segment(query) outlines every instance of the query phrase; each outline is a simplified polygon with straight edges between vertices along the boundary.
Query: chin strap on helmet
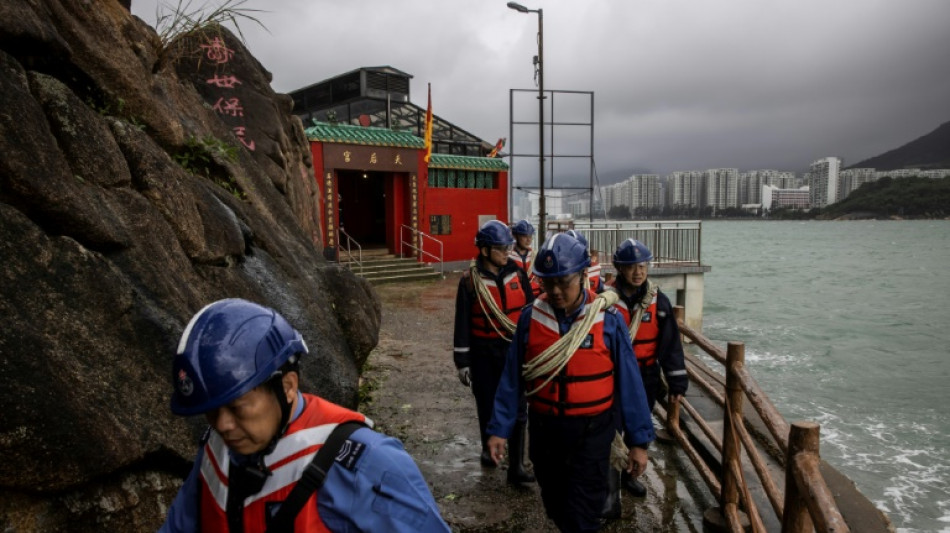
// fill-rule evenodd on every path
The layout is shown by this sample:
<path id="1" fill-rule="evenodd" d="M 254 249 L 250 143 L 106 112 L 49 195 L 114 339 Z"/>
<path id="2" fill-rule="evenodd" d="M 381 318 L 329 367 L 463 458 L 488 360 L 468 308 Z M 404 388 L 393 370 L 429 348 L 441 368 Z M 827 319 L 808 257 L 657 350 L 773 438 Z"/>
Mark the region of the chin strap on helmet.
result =
<path id="1" fill-rule="evenodd" d="M 277 370 L 268 381 L 269 386 L 276 397 L 279 406 L 281 411 L 281 417 L 277 431 L 271 441 L 262 453 L 262 457 L 271 453 L 275 448 L 279 440 L 285 433 L 289 425 L 291 414 L 291 409 L 292 403 L 288 402 L 286 393 L 283 387 L 283 377 L 286 373 L 282 370 Z M 294 354 L 287 362 L 291 364 L 295 363 L 298 359 L 298 355 Z"/>

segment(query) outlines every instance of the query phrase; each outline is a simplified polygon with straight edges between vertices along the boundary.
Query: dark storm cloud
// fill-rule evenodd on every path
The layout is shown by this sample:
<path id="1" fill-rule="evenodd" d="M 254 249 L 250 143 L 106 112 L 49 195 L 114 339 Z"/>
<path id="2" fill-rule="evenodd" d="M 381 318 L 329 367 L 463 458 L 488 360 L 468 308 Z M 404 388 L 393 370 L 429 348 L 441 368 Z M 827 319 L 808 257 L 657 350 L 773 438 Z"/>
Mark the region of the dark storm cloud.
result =
<path id="1" fill-rule="evenodd" d="M 547 89 L 593 91 L 595 95 L 595 163 L 602 182 L 613 182 L 637 171 L 661 173 L 722 167 L 765 168 L 800 171 L 819 157 L 835 155 L 852 164 L 908 142 L 950 119 L 950 35 L 944 24 L 950 17 L 950 2 L 943 0 L 797 0 L 640 0 L 635 2 L 523 0 L 528 8 L 544 8 L 545 85 Z M 249 0 L 242 5 L 269 11 L 256 14 L 270 32 L 245 22 L 242 27 L 252 53 L 274 74 L 274 89 L 286 92 L 361 66 L 390 65 L 412 74 L 412 100 L 424 106 L 426 83 L 431 82 L 435 113 L 490 141 L 509 136 L 509 88 L 534 89 L 532 58 L 537 52 L 537 16 L 508 10 L 504 1 L 470 0 Z M 155 1 L 133 0 L 133 12 L 151 23 L 154 19 Z M 532 143 L 527 134 L 517 140 L 525 147 Z M 537 114 L 530 100 L 524 112 Z"/>

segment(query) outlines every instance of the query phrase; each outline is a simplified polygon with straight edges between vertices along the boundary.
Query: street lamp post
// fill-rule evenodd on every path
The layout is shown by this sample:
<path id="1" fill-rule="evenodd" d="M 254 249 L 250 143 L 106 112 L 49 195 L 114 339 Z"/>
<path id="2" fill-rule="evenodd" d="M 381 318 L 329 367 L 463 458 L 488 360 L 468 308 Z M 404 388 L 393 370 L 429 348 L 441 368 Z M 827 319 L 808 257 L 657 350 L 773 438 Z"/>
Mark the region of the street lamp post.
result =
<path id="1" fill-rule="evenodd" d="M 538 54 L 537 59 L 539 114 L 539 235 L 539 241 L 543 243 L 546 233 L 545 219 L 546 211 L 545 204 L 544 181 L 545 169 L 544 160 L 544 82 L 543 59 L 543 9 L 532 10 L 515 2 L 508 2 L 507 7 L 522 13 L 538 13 Z"/>

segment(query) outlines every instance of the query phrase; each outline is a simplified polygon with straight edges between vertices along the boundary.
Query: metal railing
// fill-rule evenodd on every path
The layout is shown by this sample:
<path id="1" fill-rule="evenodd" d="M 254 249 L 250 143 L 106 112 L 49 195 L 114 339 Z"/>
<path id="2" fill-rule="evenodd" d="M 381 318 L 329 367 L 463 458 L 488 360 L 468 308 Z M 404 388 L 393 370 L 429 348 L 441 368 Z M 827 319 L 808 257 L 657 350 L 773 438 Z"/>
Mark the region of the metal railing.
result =
<path id="1" fill-rule="evenodd" d="M 444 279 L 444 245 L 441 241 L 421 231 L 406 225 L 401 225 L 400 232 L 399 256 L 403 258 L 403 245 L 415 252 L 420 260 L 427 258 L 431 258 L 440 263 L 440 274 Z M 424 250 L 426 239 L 438 245 L 438 256 L 432 253 Z M 406 230 L 409 230 L 411 236 L 409 242 L 405 238 Z"/>
<path id="2" fill-rule="evenodd" d="M 600 252 L 602 262 L 611 255 L 619 244 L 629 238 L 634 238 L 645 244 L 653 253 L 655 262 L 660 264 L 686 266 L 701 266 L 701 220 L 692 221 L 663 221 L 573 222 L 574 229 L 583 233 L 588 240 L 591 249 Z"/>
<path id="3" fill-rule="evenodd" d="M 338 232 L 337 241 L 340 245 L 339 263 L 345 263 L 349 266 L 356 263 L 361 273 L 363 268 L 362 253 L 362 248 L 359 243 L 346 233 L 342 227 L 339 227 Z M 353 251 L 353 245 L 355 245 L 357 254 L 354 258 Z M 341 237 L 345 237 L 345 241 Z M 342 244 L 345 242 L 345 246 Z M 346 258 L 344 261 L 344 255 Z"/>
<path id="4" fill-rule="evenodd" d="M 677 402 L 666 404 L 665 427 L 683 449 L 719 502 L 719 514 L 729 532 L 745 532 L 740 514 L 744 510 L 753 532 L 765 532 L 766 528 L 749 486 L 757 477 L 758 485 L 765 494 L 783 533 L 829 532 L 844 533 L 850 531 L 818 466 L 819 424 L 802 420 L 789 425 L 744 367 L 744 343 L 728 342 L 726 352 L 683 322 L 684 309 L 676 305 L 675 310 L 681 333 L 717 361 L 725 366 L 726 374 L 725 385 L 721 390 L 708 381 L 694 365 L 686 365 L 691 382 L 698 384 L 723 410 L 721 438 L 684 396 Z M 747 428 L 743 411 L 743 400 L 749 402 L 767 429 L 785 464 L 785 494 L 781 494 Z M 721 471 L 715 473 L 701 457 L 684 431 L 680 418 L 681 407 L 721 455 Z M 743 451 L 757 476 L 748 479 L 742 462 Z"/>

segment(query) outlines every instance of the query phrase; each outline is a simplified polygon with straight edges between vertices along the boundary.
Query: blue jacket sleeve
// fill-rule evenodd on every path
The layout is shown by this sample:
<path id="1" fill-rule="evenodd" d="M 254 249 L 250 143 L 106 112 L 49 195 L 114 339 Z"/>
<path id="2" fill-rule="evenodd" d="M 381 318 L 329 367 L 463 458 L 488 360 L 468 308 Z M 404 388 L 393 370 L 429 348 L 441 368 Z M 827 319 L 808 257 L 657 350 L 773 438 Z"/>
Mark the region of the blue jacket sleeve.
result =
<path id="1" fill-rule="evenodd" d="M 318 495 L 318 506 L 321 519 L 332 532 L 378 532 L 411 533 L 450 532 L 449 526 L 442 519 L 437 505 L 418 467 L 397 439 L 376 432 L 368 428 L 361 428 L 352 434 L 350 439 L 358 445 L 353 447 L 329 469 L 325 482 Z"/>
<path id="2" fill-rule="evenodd" d="M 611 309 L 605 315 L 604 331 L 605 339 L 615 359 L 615 364 L 618 368 L 617 381 L 621 411 L 625 432 L 624 437 L 625 443 L 629 446 L 647 447 L 655 438 L 652 420 L 639 370 L 629 337 L 629 331 L 618 313 Z"/>
<path id="3" fill-rule="evenodd" d="M 198 478 L 200 465 L 202 461 L 204 450 L 203 445 L 199 450 L 192 468 L 172 503 L 167 513 L 165 523 L 159 528 L 159 533 L 192 533 L 198 531 Z"/>
<path id="4" fill-rule="evenodd" d="M 508 350 L 503 371 L 496 391 L 492 416 L 486 428 L 488 434 L 508 439 L 516 421 L 520 401 L 523 395 L 524 384 L 521 375 L 521 367 L 524 360 L 524 349 L 527 343 L 532 307 L 526 306 L 521 313 L 514 336 Z"/>
<path id="5" fill-rule="evenodd" d="M 679 329 L 673 311 L 672 306 L 667 296 L 660 291 L 657 296 L 657 318 L 659 329 L 659 337 L 657 347 L 657 357 L 666 379 L 670 394 L 684 394 L 688 388 L 689 381 L 685 366 L 685 359 Z"/>

